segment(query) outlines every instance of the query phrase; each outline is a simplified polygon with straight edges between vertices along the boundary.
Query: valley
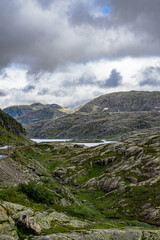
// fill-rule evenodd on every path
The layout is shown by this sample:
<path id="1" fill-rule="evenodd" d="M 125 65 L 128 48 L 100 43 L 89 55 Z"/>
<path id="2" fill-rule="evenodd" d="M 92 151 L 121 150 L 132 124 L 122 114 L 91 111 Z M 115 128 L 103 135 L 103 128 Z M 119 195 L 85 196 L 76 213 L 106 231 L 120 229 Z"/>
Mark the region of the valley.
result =
<path id="1" fill-rule="evenodd" d="M 57 239 L 61 240 L 68 239 L 77 240 L 81 239 L 88 240 L 92 239 L 99 240 L 160 240 L 160 144 L 159 113 L 150 102 L 152 108 L 147 111 L 143 109 L 131 111 L 113 112 L 97 110 L 93 113 L 89 113 L 91 108 L 84 106 L 67 115 L 54 120 L 41 121 L 24 126 L 31 129 L 32 136 L 46 138 L 55 136 L 73 138 L 73 143 L 67 141 L 59 142 L 35 142 L 26 137 L 24 127 L 5 112 L 0 112 L 1 116 L 0 155 L 5 156 L 0 159 L 0 240 L 46 240 Z M 87 139 L 89 144 L 91 138 L 95 143 L 104 138 L 118 140 L 111 142 L 107 142 L 91 147 L 85 147 L 82 142 Z M 9 144 L 9 152 L 7 147 Z"/>

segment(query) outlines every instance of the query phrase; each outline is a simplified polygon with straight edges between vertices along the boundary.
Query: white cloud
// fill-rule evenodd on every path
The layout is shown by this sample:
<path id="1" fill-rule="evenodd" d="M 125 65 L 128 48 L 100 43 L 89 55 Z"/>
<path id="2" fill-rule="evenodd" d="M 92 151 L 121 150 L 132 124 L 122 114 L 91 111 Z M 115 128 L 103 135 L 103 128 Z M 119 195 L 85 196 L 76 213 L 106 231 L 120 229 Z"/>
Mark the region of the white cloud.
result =
<path id="1" fill-rule="evenodd" d="M 76 106 L 81 103 L 98 96 L 99 95 L 117 91 L 142 90 L 150 90 L 148 91 L 160 90 L 160 86 L 148 85 L 140 86 L 140 82 L 142 81 L 141 74 L 144 70 L 150 67 L 160 67 L 160 58 L 153 58 L 126 58 L 112 61 L 100 60 L 102 61 L 89 62 L 85 64 L 70 64 L 64 68 L 58 70 L 53 73 L 46 73 L 40 74 L 35 82 L 33 78 L 27 79 L 26 77 L 27 71 L 14 68 L 10 69 L 6 69 L 6 73 L 8 77 L 0 80 L 1 85 L 1 89 L 7 90 L 7 96 L 1 97 L 1 108 L 5 107 L 9 105 L 20 104 L 30 104 L 34 102 L 49 103 L 55 103 L 59 104 L 63 106 Z M 108 79 L 113 69 L 120 73 L 122 77 L 122 82 L 119 86 L 115 87 L 106 88 L 102 88 L 104 81 Z M 31 87 L 31 91 L 24 92 L 25 86 L 32 86 L 31 83 L 36 87 Z M 68 82 L 73 83 L 67 85 L 67 81 Z M 35 75 L 30 75 L 33 77 Z M 98 84 L 101 82 L 103 84 Z"/>

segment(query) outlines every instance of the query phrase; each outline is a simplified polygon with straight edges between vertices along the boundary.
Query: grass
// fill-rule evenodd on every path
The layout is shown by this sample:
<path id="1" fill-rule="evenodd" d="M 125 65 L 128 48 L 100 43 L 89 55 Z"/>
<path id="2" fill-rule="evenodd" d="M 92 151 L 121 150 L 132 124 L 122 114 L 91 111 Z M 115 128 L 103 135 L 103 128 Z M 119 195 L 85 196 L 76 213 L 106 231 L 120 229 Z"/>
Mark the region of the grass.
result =
<path id="1" fill-rule="evenodd" d="M 137 186 L 131 186 L 128 176 L 136 177 L 138 181 L 146 180 L 130 170 L 123 170 L 117 173 L 121 178 L 125 185 L 125 192 L 111 192 L 106 194 L 100 187 L 93 186 L 94 190 L 90 191 L 86 188 L 82 188 L 82 184 L 93 178 L 98 177 L 105 173 L 104 177 L 110 177 L 110 172 L 105 172 L 105 170 L 115 164 L 119 163 L 123 157 L 124 163 L 129 160 L 124 155 L 120 154 L 114 150 L 107 152 L 109 147 L 106 145 L 90 149 L 78 149 L 55 143 L 57 144 L 37 144 L 17 146 L 13 155 L 14 159 L 20 163 L 26 165 L 35 163 L 35 168 L 41 175 L 40 179 L 41 184 L 30 183 L 28 184 L 21 184 L 19 188 L 10 187 L 9 189 L 0 189 L 0 199 L 11 202 L 18 203 L 27 207 L 32 206 L 32 209 L 36 211 L 45 211 L 51 209 L 55 209 L 60 212 L 64 212 L 81 220 L 89 220 L 92 224 L 92 228 L 114 228 L 135 227 L 149 229 L 156 229 L 156 227 L 141 221 L 147 221 L 143 215 L 143 210 L 142 206 L 147 203 L 150 203 L 152 208 L 154 208 L 159 205 L 160 198 L 156 197 L 160 195 L 159 182 L 151 185 Z M 72 201 L 72 205 L 65 207 L 60 204 L 61 198 L 69 199 L 65 192 L 56 195 L 56 188 L 62 189 L 63 178 L 58 182 L 57 180 L 52 178 L 52 172 L 57 167 L 65 168 L 73 166 L 76 167 L 66 173 L 65 178 L 74 176 L 73 180 L 66 186 L 80 204 L 74 204 Z M 75 230 L 69 227 L 59 225 L 53 222 L 51 228 L 48 230 L 43 230 L 43 234 L 48 234 L 62 232 L 69 232 Z M 145 154 L 151 154 L 151 157 L 157 155 L 156 151 L 147 144 L 144 146 Z M 138 167 L 143 174 L 143 164 L 146 164 L 144 159 L 142 163 Z M 85 170 L 82 176 L 77 177 L 80 170 Z M 78 186 L 71 185 L 74 180 L 77 180 Z M 100 160 L 106 160 L 106 165 L 101 165 Z M 108 157 L 113 157 L 111 162 L 107 163 Z M 22 235 L 20 239 L 25 239 L 23 233 L 18 233 Z M 150 223 L 158 225 L 156 220 Z M 134 156 L 135 162 L 138 156 Z M 84 164 L 79 164 L 82 160 Z"/>
<path id="2" fill-rule="evenodd" d="M 29 198 L 35 200 L 37 202 L 43 203 L 48 205 L 52 205 L 54 203 L 55 199 L 55 194 L 48 189 L 44 186 L 39 184 L 37 184 L 33 182 L 29 182 L 28 184 L 23 183 L 19 184 L 19 191 L 26 194 L 28 197 Z"/>

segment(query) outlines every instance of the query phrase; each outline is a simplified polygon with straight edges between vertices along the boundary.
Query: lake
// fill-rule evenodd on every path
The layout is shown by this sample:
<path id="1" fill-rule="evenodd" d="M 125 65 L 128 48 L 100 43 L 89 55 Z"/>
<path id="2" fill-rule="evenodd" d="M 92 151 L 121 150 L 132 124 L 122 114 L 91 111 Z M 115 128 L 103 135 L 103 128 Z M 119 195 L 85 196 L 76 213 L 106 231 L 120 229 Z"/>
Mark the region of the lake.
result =
<path id="1" fill-rule="evenodd" d="M 33 141 L 38 142 L 36 143 L 51 142 L 68 142 L 72 140 L 73 139 L 30 139 Z M 116 141 L 108 141 L 102 140 L 102 142 L 96 143 L 90 143 L 86 142 L 88 143 L 82 143 L 76 142 L 72 143 L 71 141 L 71 144 L 75 145 L 75 144 L 87 146 L 85 147 L 92 147 L 97 146 L 101 144 L 112 143 Z"/>
<path id="2" fill-rule="evenodd" d="M 9 146 L 2 146 L 4 147 L 0 147 L 0 150 L 8 149 Z"/>

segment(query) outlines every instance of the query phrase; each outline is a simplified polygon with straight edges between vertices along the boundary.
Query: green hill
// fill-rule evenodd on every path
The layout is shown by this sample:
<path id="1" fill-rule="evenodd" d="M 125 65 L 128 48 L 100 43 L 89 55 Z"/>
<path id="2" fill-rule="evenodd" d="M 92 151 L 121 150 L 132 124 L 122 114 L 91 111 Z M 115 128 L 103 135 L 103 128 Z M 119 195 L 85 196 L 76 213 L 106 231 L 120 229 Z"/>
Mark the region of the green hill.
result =
<path id="1" fill-rule="evenodd" d="M 21 141 L 25 134 L 25 130 L 21 124 L 19 123 L 13 118 L 1 110 L 0 111 L 0 144 L 3 145 L 9 142 L 17 141 Z"/>

